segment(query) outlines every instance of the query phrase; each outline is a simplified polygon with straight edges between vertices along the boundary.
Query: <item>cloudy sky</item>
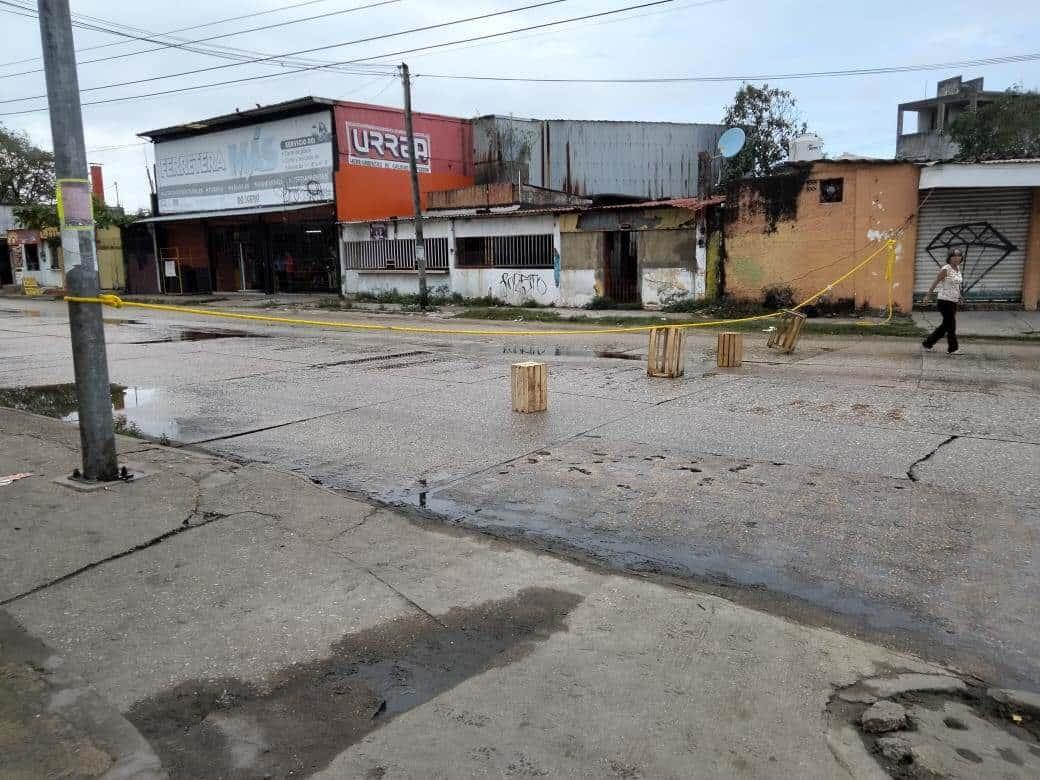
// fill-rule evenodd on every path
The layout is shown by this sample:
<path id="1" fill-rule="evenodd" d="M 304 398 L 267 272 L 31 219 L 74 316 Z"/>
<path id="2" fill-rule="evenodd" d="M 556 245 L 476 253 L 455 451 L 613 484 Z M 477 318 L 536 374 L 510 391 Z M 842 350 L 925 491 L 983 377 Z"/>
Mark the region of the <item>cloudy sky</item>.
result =
<path id="1" fill-rule="evenodd" d="M 257 76 L 270 78 L 83 107 L 89 158 L 104 165 L 111 203 L 117 182 L 121 203 L 131 211 L 148 204 L 147 162 L 152 160 L 150 148 L 135 136 L 138 132 L 306 95 L 401 106 L 401 88 L 392 66 L 404 59 L 418 76 L 413 89 L 415 109 L 462 116 L 495 113 L 529 117 L 717 122 L 740 82 L 639 85 L 542 84 L 439 79 L 434 74 L 587 78 L 760 75 L 938 63 L 1029 54 L 1040 48 L 1040 19 L 1028 1 L 875 0 L 869 4 L 815 0 L 675 0 L 606 17 L 410 54 L 396 52 L 637 5 L 651 0 L 564 0 L 548 6 L 433 30 L 299 55 L 309 64 L 366 59 L 338 69 L 284 73 L 294 65 L 277 62 L 231 64 L 238 61 L 289 53 L 533 4 L 539 0 L 456 0 L 450 3 L 385 0 L 378 6 L 352 11 L 380 0 L 240 0 L 145 3 L 126 0 L 72 0 L 72 13 L 85 22 L 149 36 L 189 27 L 175 36 L 220 54 L 165 48 L 94 30 L 76 31 L 81 88 L 107 87 L 83 93 L 84 103 Z M 809 128 L 823 136 L 828 154 L 893 155 L 897 103 L 933 95 L 936 80 L 950 75 L 985 76 L 987 88 L 1040 87 L 1040 60 L 969 68 L 837 78 L 773 81 L 794 92 Z M 41 68 L 38 23 L 7 3 L 0 3 L 0 123 L 27 131 L 37 144 L 51 147 L 45 100 L 14 101 L 44 93 Z M 108 85 L 227 65 L 207 72 L 122 86 Z M 319 15 L 323 18 L 236 35 L 232 33 Z M 36 6 L 29 0 L 13 0 L 14 5 Z"/>

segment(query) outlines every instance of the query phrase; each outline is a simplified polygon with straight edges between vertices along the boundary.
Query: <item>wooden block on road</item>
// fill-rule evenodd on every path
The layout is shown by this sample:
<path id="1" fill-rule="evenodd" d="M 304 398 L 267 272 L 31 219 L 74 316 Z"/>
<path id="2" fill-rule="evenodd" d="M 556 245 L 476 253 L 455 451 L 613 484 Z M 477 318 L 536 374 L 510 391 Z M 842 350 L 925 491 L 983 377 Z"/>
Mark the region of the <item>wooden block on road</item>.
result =
<path id="1" fill-rule="evenodd" d="M 767 343 L 769 348 L 776 348 L 785 353 L 793 352 L 805 323 L 806 315 L 792 310 L 783 310 L 779 319 L 776 330 L 772 332 Z"/>
<path id="2" fill-rule="evenodd" d="M 683 350 L 685 329 L 670 327 L 660 327 L 651 329 L 649 339 L 647 375 L 653 377 L 676 378 L 683 376 L 684 372 L 684 354 Z"/>
<path id="3" fill-rule="evenodd" d="M 738 332 L 723 332 L 718 334 L 717 349 L 717 367 L 724 368 L 741 367 L 743 354 L 743 334 Z"/>
<path id="4" fill-rule="evenodd" d="M 548 402 L 547 385 L 547 364 L 536 362 L 522 362 L 511 365 L 512 398 L 513 410 L 517 412 L 528 413 L 543 411 L 547 409 Z"/>

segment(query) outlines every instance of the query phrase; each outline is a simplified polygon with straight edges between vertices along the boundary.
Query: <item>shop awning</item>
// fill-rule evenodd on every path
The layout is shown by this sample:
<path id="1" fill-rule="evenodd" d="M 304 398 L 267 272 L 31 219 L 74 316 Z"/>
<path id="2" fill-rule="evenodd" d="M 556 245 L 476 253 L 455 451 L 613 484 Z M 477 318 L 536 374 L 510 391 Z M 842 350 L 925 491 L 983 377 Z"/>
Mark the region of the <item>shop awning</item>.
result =
<path id="1" fill-rule="evenodd" d="M 135 224 L 142 223 L 157 223 L 177 221 L 194 220 L 240 216 L 248 216 L 274 213 L 291 212 L 333 205 L 333 200 L 315 203 L 297 204 L 282 206 L 256 207 L 248 208 L 163 215 L 136 220 Z"/>

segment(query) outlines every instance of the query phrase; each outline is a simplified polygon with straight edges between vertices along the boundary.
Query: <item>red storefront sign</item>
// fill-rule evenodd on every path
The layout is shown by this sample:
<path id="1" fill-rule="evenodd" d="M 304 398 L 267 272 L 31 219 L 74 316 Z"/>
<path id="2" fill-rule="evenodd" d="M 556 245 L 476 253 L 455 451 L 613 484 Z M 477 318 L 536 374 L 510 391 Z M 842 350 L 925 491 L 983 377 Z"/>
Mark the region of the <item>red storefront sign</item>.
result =
<path id="1" fill-rule="evenodd" d="M 409 170 L 409 143 L 405 131 L 346 122 L 346 131 L 348 147 L 348 164 L 395 170 Z M 417 170 L 422 173 L 431 173 L 430 140 L 429 135 L 416 133 L 415 139 Z"/>
<path id="2" fill-rule="evenodd" d="M 408 140 L 404 130 L 404 115 L 401 109 L 353 103 L 338 103 L 334 110 L 338 156 L 336 179 L 337 218 L 342 221 L 376 220 L 411 216 L 412 210 L 408 157 Z M 472 130 L 469 120 L 432 114 L 414 113 L 413 118 L 421 195 L 431 191 L 461 188 L 473 185 Z"/>

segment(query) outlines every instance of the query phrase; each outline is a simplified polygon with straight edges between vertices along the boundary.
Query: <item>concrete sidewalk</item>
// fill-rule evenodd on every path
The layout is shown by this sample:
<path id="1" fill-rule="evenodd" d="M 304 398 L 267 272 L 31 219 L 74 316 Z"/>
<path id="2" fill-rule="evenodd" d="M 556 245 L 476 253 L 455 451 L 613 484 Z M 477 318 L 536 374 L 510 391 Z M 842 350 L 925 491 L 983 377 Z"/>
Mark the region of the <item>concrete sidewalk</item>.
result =
<path id="1" fill-rule="evenodd" d="M 980 311 L 966 310 L 957 313 L 957 326 L 958 334 L 963 336 L 990 337 L 1040 338 L 1040 311 Z M 914 322 L 925 331 L 931 331 L 941 323 L 941 317 L 935 309 L 914 311 L 913 316 Z"/>
<path id="2" fill-rule="evenodd" d="M 980 688 L 909 656 L 642 577 L 618 576 L 344 497 L 293 474 L 120 438 L 121 459 L 151 475 L 85 495 L 52 482 L 77 464 L 77 430 L 55 420 L 0 409 L 0 473 L 35 473 L 3 488 L 0 527 L 0 603 L 29 633 L 56 650 L 35 682 L 10 687 L 0 714 L 0 752 L 15 741 L 41 765 L 65 766 L 69 743 L 29 728 L 36 715 L 76 697 L 81 675 L 110 710 L 106 725 L 62 711 L 80 746 L 77 777 L 103 776 L 129 754 L 143 763 L 139 776 L 148 776 L 150 755 L 114 711 L 142 733 L 170 777 L 458 777 L 462 776 L 645 777 L 885 777 L 868 750 L 881 751 L 875 735 L 862 736 L 854 725 L 869 702 L 923 687 L 917 705 L 967 708 L 974 735 L 997 729 L 984 747 L 930 738 L 926 727 L 900 737 L 912 762 L 954 776 L 1029 777 L 1039 770 L 1034 738 L 1021 728 L 1014 738 L 983 715 Z M 6 664 L 32 669 L 11 647 L 0 633 Z M 907 671 L 936 673 L 938 677 L 898 677 Z M 104 729 L 124 734 L 118 750 Z M 962 749 L 980 760 L 957 758 Z"/>

